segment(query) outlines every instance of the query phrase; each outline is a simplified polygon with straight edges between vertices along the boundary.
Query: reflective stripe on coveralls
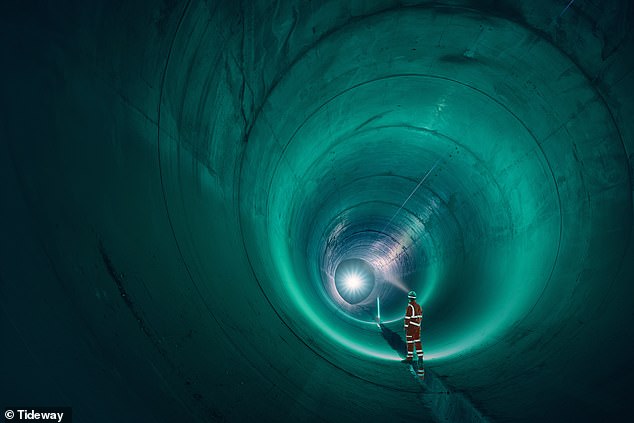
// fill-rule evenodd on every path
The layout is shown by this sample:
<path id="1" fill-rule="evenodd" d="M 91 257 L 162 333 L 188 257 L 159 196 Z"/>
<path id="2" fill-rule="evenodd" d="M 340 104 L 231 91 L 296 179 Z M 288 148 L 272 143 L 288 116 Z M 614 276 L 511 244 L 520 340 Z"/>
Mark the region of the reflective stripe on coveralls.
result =
<path id="1" fill-rule="evenodd" d="M 416 303 L 415 300 L 411 300 L 407 307 L 404 325 L 406 331 L 407 349 L 407 359 L 413 359 L 414 349 L 416 349 L 419 360 L 422 360 L 423 356 L 422 345 L 420 339 L 420 329 L 422 318 L 422 310 L 419 304 Z M 421 368 L 419 371 L 419 375 L 425 371 Z"/>

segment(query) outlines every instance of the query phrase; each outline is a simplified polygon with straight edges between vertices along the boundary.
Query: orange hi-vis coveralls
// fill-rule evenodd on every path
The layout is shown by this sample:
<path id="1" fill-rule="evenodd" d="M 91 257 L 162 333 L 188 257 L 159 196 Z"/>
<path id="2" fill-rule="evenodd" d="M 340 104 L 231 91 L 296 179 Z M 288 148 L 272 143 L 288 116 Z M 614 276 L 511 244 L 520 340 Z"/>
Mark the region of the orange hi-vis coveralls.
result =
<path id="1" fill-rule="evenodd" d="M 414 349 L 418 350 L 417 351 L 418 360 L 422 360 L 423 356 L 422 343 L 421 345 L 420 335 L 422 320 L 422 308 L 413 298 L 407 306 L 404 323 L 405 333 L 406 331 L 407 353 L 407 360 L 413 360 Z"/>

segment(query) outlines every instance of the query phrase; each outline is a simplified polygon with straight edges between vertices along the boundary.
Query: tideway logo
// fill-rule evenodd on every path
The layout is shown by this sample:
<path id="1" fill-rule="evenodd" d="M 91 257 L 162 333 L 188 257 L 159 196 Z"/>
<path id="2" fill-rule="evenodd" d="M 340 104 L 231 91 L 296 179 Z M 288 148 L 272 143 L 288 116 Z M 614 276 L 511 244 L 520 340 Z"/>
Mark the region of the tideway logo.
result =
<path id="1" fill-rule="evenodd" d="M 24 421 L 45 421 L 61 423 L 70 423 L 72 420 L 72 410 L 68 407 L 7 407 L 4 412 L 5 422 Z"/>

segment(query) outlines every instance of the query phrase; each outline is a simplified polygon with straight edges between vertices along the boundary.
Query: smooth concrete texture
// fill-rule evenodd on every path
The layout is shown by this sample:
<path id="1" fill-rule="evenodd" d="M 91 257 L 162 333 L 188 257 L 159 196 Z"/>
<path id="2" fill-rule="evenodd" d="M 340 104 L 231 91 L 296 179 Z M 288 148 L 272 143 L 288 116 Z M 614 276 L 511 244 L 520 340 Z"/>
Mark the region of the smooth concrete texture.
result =
<path id="1" fill-rule="evenodd" d="M 201 421 L 488 421 L 495 422 L 628 421 L 634 416 L 634 282 L 632 173 L 634 140 L 634 6 L 626 1 L 251 1 L 3 2 L 0 11 L 3 66 L 0 93 L 1 251 L 0 255 L 1 405 L 72 405 L 76 422 Z M 401 362 L 402 319 L 409 289 L 417 290 L 424 311 L 423 338 L 428 379 L 421 384 Z M 352 301 L 335 278 L 339 264 L 362 259 L 375 282 Z M 375 324 L 377 296 L 380 301 L 383 330 Z"/>

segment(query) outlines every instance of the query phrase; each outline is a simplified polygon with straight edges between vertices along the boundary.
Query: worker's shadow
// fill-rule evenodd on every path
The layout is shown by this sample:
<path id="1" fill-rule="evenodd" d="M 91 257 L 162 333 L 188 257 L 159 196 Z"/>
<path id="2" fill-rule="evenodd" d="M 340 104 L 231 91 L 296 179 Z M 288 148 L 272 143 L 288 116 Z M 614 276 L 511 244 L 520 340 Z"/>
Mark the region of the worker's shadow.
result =
<path id="1" fill-rule="evenodd" d="M 392 349 L 396 351 L 400 356 L 404 357 L 407 353 L 407 349 L 405 341 L 401 337 L 400 335 L 386 327 L 384 324 L 379 324 L 383 338 L 385 339 Z"/>

